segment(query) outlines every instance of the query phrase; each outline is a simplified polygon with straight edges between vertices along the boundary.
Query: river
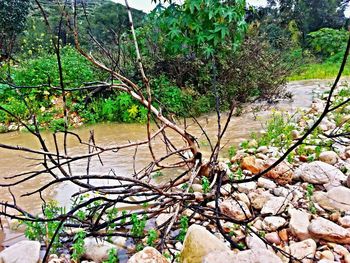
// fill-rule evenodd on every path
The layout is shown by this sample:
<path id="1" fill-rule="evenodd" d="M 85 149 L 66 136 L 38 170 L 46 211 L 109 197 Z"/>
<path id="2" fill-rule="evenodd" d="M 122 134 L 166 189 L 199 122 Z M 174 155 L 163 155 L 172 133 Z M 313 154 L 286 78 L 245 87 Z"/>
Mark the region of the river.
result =
<path id="1" fill-rule="evenodd" d="M 293 94 L 293 100 L 284 100 L 270 106 L 268 110 L 250 111 L 232 119 L 222 145 L 230 146 L 239 144 L 244 138 L 248 138 L 252 132 L 260 133 L 272 109 L 279 109 L 292 112 L 299 108 L 310 106 L 315 91 L 325 90 L 331 82 L 327 81 L 299 81 L 287 84 L 287 90 Z M 130 141 L 140 141 L 146 138 L 146 125 L 138 124 L 101 123 L 95 125 L 87 126 L 74 130 L 84 141 L 88 141 L 90 130 L 94 131 L 96 144 L 102 146 L 109 146 L 128 143 Z M 40 165 L 37 160 L 30 159 L 31 155 L 25 154 L 23 152 L 0 149 L 0 183 L 7 183 L 12 180 L 7 180 L 3 178 L 30 170 L 40 169 Z M 91 173 L 108 173 L 112 169 L 120 175 L 129 175 L 133 173 L 133 167 L 132 162 L 134 154 L 134 149 L 128 149 L 112 153 L 102 154 L 103 166 L 96 157 L 91 162 Z M 27 197 L 20 196 L 50 181 L 50 177 L 46 175 L 40 175 L 27 182 L 11 188 L 11 192 L 15 195 L 17 204 L 28 211 L 39 214 L 42 201 L 38 195 Z M 38 142 L 29 132 L 11 132 L 0 135 L 0 142 L 6 144 L 41 149 Z M 68 205 L 70 196 L 76 189 L 66 182 L 46 190 L 42 197 L 46 200 L 55 199 L 62 205 Z M 217 131 L 217 125 L 216 114 L 208 114 L 197 119 L 214 142 Z M 208 144 L 199 127 L 191 120 L 187 120 L 188 131 L 196 137 L 204 153 L 209 152 Z M 151 161 L 147 145 L 138 148 L 136 160 L 136 169 L 140 169 Z M 68 151 L 70 155 L 82 154 L 87 152 L 87 146 L 82 145 L 73 137 L 69 137 L 68 146 Z M 76 162 L 72 168 L 74 173 L 82 173 L 86 172 L 87 161 L 85 160 L 80 162 Z M 12 201 L 11 194 L 6 189 L 0 188 L 0 200 Z M 53 152 L 54 150 L 52 135 L 48 132 L 43 132 L 43 136 Z M 153 142 L 154 149 L 160 154 L 164 151 L 164 146 L 160 139 Z M 177 143 L 183 143 L 181 138 L 177 139 L 175 134 L 168 134 Z M 7 231 L 6 240 L 11 240 L 13 234 Z M 223 157 L 227 156 L 227 149 L 222 151 Z M 221 117 L 225 120 L 228 115 L 224 113 Z M 4 236 L 0 232 L 0 243 Z M 250 105 L 249 108 L 253 108 L 259 105 Z M 184 121 L 179 121 L 181 125 Z M 62 136 L 58 139 L 62 141 Z"/>

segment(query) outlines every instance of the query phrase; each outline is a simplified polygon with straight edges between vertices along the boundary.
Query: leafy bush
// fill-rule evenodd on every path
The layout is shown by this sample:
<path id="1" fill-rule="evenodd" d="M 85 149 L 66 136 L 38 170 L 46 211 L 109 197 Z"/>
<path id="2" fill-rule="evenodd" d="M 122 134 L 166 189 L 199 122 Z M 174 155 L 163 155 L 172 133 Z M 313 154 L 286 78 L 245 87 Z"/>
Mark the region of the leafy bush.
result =
<path id="1" fill-rule="evenodd" d="M 336 55 L 341 58 L 341 55 L 338 55 L 343 53 L 345 49 L 348 37 L 348 32 L 345 30 L 340 30 L 328 28 L 323 28 L 319 30 L 308 34 L 308 42 L 312 50 L 315 54 L 320 56 L 324 59 Z"/>

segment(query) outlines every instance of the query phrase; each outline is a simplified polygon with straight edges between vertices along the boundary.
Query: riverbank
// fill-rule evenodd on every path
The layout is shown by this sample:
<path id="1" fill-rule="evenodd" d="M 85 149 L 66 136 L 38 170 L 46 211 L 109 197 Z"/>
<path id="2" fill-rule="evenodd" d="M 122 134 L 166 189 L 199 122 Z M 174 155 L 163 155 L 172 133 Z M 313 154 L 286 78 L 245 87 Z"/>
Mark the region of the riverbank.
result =
<path id="1" fill-rule="evenodd" d="M 110 240 L 97 240 L 93 238 L 83 238 L 80 246 L 82 250 L 82 258 L 95 262 L 117 262 L 115 255 L 119 256 L 119 262 L 144 262 L 148 259 L 154 262 L 169 262 L 172 257 L 178 258 L 180 262 L 218 262 L 222 263 L 229 262 L 288 262 L 292 259 L 307 262 L 350 262 L 350 190 L 349 186 L 350 164 L 350 156 L 349 139 L 345 136 L 339 136 L 336 142 L 326 136 L 335 132 L 345 134 L 349 132 L 350 107 L 345 105 L 326 117 L 315 131 L 279 165 L 261 178 L 248 183 L 231 183 L 230 181 L 250 178 L 260 172 L 285 152 L 315 122 L 325 106 L 326 94 L 320 94 L 319 98 L 314 99 L 311 107 L 292 113 L 274 112 L 262 135 L 242 142 L 240 148 L 232 150 L 230 159 L 222 159 L 222 167 L 228 172 L 228 178 L 220 188 L 220 196 L 217 205 L 214 200 L 216 188 L 208 189 L 201 178 L 196 178 L 191 187 L 197 199 L 187 205 L 187 209 L 180 213 L 173 235 L 167 243 L 170 252 L 161 254 L 155 249 L 143 246 L 155 245 L 158 241 L 159 231 L 164 225 L 168 225 L 175 212 L 171 210 L 157 216 L 151 226 L 157 234 L 153 238 L 153 242 L 149 242 L 150 230 L 142 229 L 146 236 L 138 242 L 138 246 L 128 238 L 119 236 Z M 334 103 L 340 103 L 349 97 L 350 91 L 349 87 L 343 86 L 337 92 Z M 221 232 L 216 221 L 212 219 L 217 209 L 230 219 L 224 218 L 220 222 L 223 232 Z M 223 238 L 223 234 L 229 237 L 239 247 L 230 250 L 230 244 Z M 52 254 L 50 262 L 67 262 L 67 254 L 62 259 Z M 13 248 L 19 256 L 21 247 Z M 37 243 L 30 243 L 37 252 Z M 183 192 L 183 187 L 179 186 L 176 191 Z"/>

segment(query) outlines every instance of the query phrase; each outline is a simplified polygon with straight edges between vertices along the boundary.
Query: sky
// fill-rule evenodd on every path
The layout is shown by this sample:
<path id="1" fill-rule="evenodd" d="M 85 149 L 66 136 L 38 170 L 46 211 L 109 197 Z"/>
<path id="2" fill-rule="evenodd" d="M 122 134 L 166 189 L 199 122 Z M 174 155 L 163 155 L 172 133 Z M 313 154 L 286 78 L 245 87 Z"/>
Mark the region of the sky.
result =
<path id="1" fill-rule="evenodd" d="M 150 12 L 155 6 L 155 4 L 150 0 L 128 0 L 130 7 L 137 9 L 142 10 L 145 12 Z M 262 6 L 266 5 L 266 0 L 247 0 L 248 3 L 254 6 Z M 350 17 L 350 5 L 345 12 L 346 17 Z M 123 4 L 126 2 L 123 0 L 111 0 L 114 2 Z M 184 1 L 182 0 L 176 0 L 176 2 L 180 3 Z"/>

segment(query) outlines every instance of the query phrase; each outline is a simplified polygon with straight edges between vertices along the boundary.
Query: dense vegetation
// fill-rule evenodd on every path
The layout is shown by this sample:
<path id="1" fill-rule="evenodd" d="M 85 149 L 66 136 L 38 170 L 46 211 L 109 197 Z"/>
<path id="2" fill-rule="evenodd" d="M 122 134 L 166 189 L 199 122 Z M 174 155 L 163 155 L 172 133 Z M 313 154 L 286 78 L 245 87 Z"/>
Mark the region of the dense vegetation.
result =
<path id="1" fill-rule="evenodd" d="M 246 10 L 246 3 L 242 0 L 230 1 L 224 5 L 218 1 L 187 1 L 182 5 L 171 4 L 166 9 L 160 5 L 149 15 L 137 10 L 132 10 L 142 57 L 157 105 L 166 113 L 184 117 L 206 113 L 214 110 L 215 106 L 226 110 L 232 101 L 243 102 L 259 99 L 272 101 L 275 97 L 283 95 L 283 87 L 288 79 L 326 78 L 334 76 L 340 62 L 348 34 L 345 28 L 344 10 L 347 1 L 315 1 L 269 1 L 266 7 Z M 63 23 L 59 14 L 63 7 L 48 1 L 42 1 L 52 27 L 48 28 L 34 3 L 13 0 L 0 3 L 0 48 L 1 52 L 0 67 L 1 80 L 0 87 L 0 100 L 3 107 L 16 115 L 0 112 L 0 123 L 7 124 L 0 128 L 4 130 L 19 117 L 28 120 L 35 113 L 41 126 L 59 130 L 63 123 L 59 89 L 59 78 L 57 60 L 52 44 L 51 32 L 60 39 L 64 82 L 65 87 L 70 90 L 67 103 L 71 126 L 104 121 L 133 122 L 144 122 L 148 113 L 127 94 L 99 86 L 100 82 L 111 78 L 96 69 L 74 49 L 74 38 L 69 24 Z M 80 17 L 79 31 L 81 35 L 81 44 L 96 57 L 103 59 L 107 66 L 117 69 L 130 79 L 140 83 L 141 77 L 135 65 L 136 57 L 131 36 L 125 7 L 108 1 L 91 0 L 77 2 L 76 10 Z M 216 94 L 221 98 L 218 105 L 215 100 Z M 345 76 L 350 74 L 346 69 Z M 82 88 L 90 85 L 90 89 Z"/>

